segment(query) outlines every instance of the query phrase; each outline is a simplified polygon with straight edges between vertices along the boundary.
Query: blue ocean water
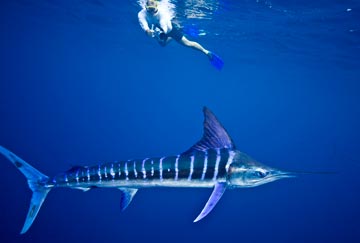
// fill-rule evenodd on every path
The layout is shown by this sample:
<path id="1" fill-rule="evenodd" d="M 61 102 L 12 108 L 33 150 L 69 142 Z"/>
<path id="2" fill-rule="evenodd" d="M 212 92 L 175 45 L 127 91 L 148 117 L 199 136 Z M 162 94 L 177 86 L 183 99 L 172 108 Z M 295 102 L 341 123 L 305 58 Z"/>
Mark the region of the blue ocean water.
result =
<path id="1" fill-rule="evenodd" d="M 52 176 L 73 166 L 120 160 L 177 154 L 186 150 L 202 136 L 202 107 L 207 106 L 214 112 L 232 137 L 238 148 L 265 164 L 285 170 L 337 172 L 329 175 L 305 175 L 249 189 L 228 190 L 212 213 L 199 223 L 192 223 L 211 194 L 211 189 L 183 189 L 161 188 L 140 190 L 127 210 L 121 214 L 119 205 L 120 195 L 117 189 L 100 189 L 87 192 L 65 189 L 52 190 L 33 225 L 25 235 L 19 235 L 27 212 L 31 193 L 23 176 L 4 157 L 0 156 L 0 222 L 0 242 L 203 242 L 360 242 L 360 208 L 359 153 L 360 147 L 360 83 L 360 2 L 331 0 L 326 1 L 244 0 L 173 1 L 177 19 L 190 39 L 195 40 L 221 56 L 226 64 L 221 72 L 212 67 L 204 55 L 173 42 L 164 48 L 145 36 L 138 24 L 137 13 L 140 9 L 137 1 L 92 0 L 2 0 L 0 7 L 0 143 L 47 175 Z"/>

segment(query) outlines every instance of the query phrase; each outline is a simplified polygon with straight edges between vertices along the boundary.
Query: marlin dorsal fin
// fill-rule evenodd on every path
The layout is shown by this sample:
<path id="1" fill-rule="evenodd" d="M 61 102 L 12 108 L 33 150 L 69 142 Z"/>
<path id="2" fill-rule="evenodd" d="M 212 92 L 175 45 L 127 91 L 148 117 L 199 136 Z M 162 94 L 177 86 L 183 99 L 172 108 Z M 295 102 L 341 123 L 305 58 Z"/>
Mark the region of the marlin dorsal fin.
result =
<path id="1" fill-rule="evenodd" d="M 192 152 L 193 150 L 197 150 L 202 151 L 213 148 L 224 148 L 235 149 L 235 145 L 225 129 L 221 124 L 213 113 L 206 107 L 203 108 L 204 116 L 204 130 L 202 139 L 192 146 L 189 150 L 184 153 Z"/>

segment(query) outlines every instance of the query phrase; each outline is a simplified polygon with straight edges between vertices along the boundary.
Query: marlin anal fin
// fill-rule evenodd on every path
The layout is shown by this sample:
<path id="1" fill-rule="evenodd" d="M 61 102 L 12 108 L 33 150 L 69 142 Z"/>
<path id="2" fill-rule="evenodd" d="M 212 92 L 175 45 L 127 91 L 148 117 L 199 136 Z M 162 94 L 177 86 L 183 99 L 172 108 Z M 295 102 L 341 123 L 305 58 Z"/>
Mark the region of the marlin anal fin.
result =
<path id="1" fill-rule="evenodd" d="M 205 106 L 203 110 L 204 114 L 204 130 L 202 139 L 194 145 L 187 151 L 184 153 L 190 153 L 194 150 L 205 151 L 203 150 L 218 148 L 222 148 L 235 149 L 235 145 L 225 129 L 221 124 L 213 113 Z"/>
<path id="2" fill-rule="evenodd" d="M 121 192 L 121 199 L 120 203 L 121 211 L 124 211 L 128 206 L 131 202 L 133 198 L 138 190 L 139 189 L 129 188 L 119 188 L 119 189 Z"/>
<path id="3" fill-rule="evenodd" d="M 222 196 L 226 189 L 227 185 L 227 183 L 226 182 L 222 182 L 220 183 L 216 183 L 213 191 L 210 197 L 205 206 L 201 212 L 193 222 L 197 222 L 199 221 L 209 214 L 218 202 Z"/>

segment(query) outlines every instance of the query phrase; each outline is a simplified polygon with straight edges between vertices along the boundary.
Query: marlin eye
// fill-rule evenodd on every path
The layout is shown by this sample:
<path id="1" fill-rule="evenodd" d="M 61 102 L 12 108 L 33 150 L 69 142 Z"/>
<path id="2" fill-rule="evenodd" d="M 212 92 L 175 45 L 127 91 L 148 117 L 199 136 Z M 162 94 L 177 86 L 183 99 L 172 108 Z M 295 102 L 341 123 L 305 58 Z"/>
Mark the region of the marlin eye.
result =
<path id="1" fill-rule="evenodd" d="M 266 176 L 268 174 L 266 173 L 261 171 L 257 171 L 256 174 L 257 176 L 262 178 Z"/>

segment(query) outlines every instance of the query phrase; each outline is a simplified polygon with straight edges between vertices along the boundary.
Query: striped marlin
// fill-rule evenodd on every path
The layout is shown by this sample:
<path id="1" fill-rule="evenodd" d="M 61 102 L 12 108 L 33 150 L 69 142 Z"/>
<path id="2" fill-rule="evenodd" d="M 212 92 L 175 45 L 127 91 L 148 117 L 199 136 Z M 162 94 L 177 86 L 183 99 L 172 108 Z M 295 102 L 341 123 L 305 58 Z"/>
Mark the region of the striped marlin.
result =
<path id="1" fill-rule="evenodd" d="M 0 152 L 15 165 L 26 178 L 29 186 L 33 193 L 29 209 L 21 234 L 25 233 L 29 229 L 37 215 L 49 191 L 54 188 L 63 187 L 86 191 L 96 187 L 118 188 L 121 192 L 121 207 L 122 211 L 126 209 L 139 189 L 155 187 L 213 188 L 212 193 L 206 204 L 194 222 L 201 220 L 210 213 L 220 199 L 226 189 L 254 187 L 280 179 L 294 176 L 293 172 L 282 171 L 259 163 L 246 154 L 237 150 L 231 138 L 215 116 L 208 108 L 204 107 L 204 126 L 203 137 L 188 150 L 178 155 L 154 158 L 136 159 L 110 163 L 105 163 L 89 166 L 76 166 L 67 171 L 50 178 L 42 173 L 8 150 L 0 146 Z"/>

